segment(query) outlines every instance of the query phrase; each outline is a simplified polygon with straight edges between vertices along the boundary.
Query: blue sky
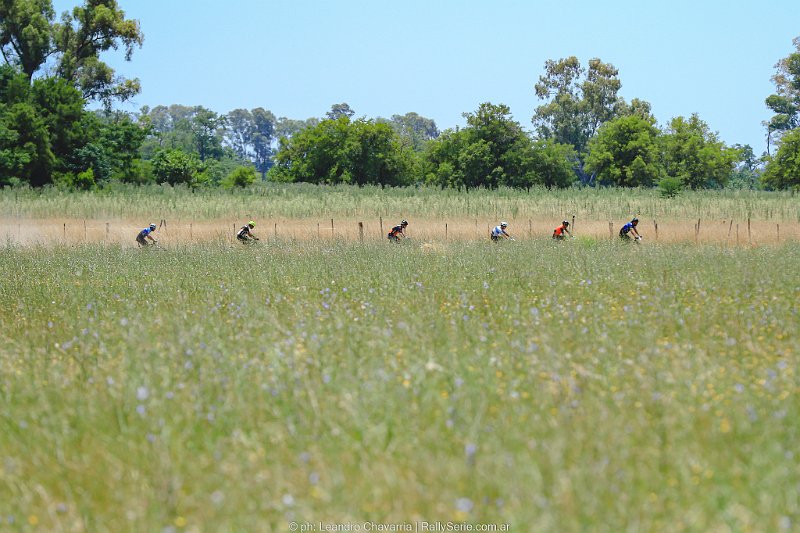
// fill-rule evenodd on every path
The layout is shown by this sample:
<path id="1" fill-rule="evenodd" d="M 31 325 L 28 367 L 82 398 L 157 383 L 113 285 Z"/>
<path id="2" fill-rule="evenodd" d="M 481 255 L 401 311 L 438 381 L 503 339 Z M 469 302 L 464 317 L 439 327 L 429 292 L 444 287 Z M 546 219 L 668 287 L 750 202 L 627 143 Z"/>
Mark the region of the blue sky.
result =
<path id="1" fill-rule="evenodd" d="M 763 122 L 770 115 L 762 102 L 775 89 L 770 80 L 776 61 L 792 52 L 792 39 L 800 35 L 800 2 L 796 0 L 736 1 L 681 0 L 654 2 L 619 0 L 594 1 L 484 0 L 228 0 L 118 0 L 128 17 L 140 20 L 146 41 L 127 64 L 119 53 L 104 56 L 123 76 L 141 79 L 143 91 L 126 110 L 162 104 L 203 105 L 222 114 L 236 108 L 266 107 L 278 116 L 300 119 L 323 116 L 333 103 L 347 102 L 359 117 L 387 117 L 412 111 L 435 120 L 440 129 L 463 125 L 462 113 L 474 111 L 482 101 L 508 105 L 519 122 L 527 129 L 538 101 L 533 88 L 547 60 L 576 55 L 584 65 L 595 56 L 619 68 L 623 97 L 648 100 L 661 126 L 674 116 L 696 113 L 727 143 L 751 144 L 758 155 L 765 149 Z M 58 13 L 78 4 L 78 0 L 53 0 Z"/>

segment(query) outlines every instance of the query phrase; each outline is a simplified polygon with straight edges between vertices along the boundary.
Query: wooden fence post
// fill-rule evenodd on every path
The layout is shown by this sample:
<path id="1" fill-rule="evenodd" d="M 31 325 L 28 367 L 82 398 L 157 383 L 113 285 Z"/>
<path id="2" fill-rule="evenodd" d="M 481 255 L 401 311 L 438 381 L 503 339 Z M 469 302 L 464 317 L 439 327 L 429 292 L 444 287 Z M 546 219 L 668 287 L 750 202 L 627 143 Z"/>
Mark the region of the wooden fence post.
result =
<path id="1" fill-rule="evenodd" d="M 274 223 L 274 236 L 276 240 L 277 238 L 277 223 Z"/>
<path id="2" fill-rule="evenodd" d="M 383 226 L 382 216 L 379 216 L 380 235 L 380 236 L 382 239 L 384 235 Z"/>
<path id="3" fill-rule="evenodd" d="M 573 215 L 572 218 L 572 232 L 576 231 L 575 230 L 575 215 Z"/>
<path id="4" fill-rule="evenodd" d="M 695 244 L 696 242 L 697 244 L 699 235 L 701 220 L 699 217 L 696 225 L 695 228 Z"/>
<path id="5" fill-rule="evenodd" d="M 359 238 L 361 243 L 363 244 L 364 240 L 364 235 L 363 222 L 359 222 L 358 224 L 359 230 Z"/>
<path id="6" fill-rule="evenodd" d="M 777 237 L 777 241 L 780 242 L 780 228 L 779 224 L 776 224 Z"/>
<path id="7" fill-rule="evenodd" d="M 658 225 L 656 220 L 654 218 L 653 222 L 654 224 L 655 236 L 655 240 L 658 241 Z"/>
<path id="8" fill-rule="evenodd" d="M 106 240 L 108 240 L 109 236 L 109 224 L 110 223 L 106 222 Z"/>
<path id="9" fill-rule="evenodd" d="M 613 222 L 611 221 L 609 221 L 609 227 L 610 239 L 613 239 Z"/>
<path id="10" fill-rule="evenodd" d="M 448 225 L 449 224 L 445 223 L 445 241 L 449 240 L 448 239 Z"/>
<path id="11" fill-rule="evenodd" d="M 190 241 L 194 240 L 193 239 L 193 225 L 194 224 L 190 223 Z"/>
<path id="12" fill-rule="evenodd" d="M 529 218 L 529 239 L 533 238 L 532 237 L 532 222 Z"/>
<path id="13" fill-rule="evenodd" d="M 748 229 L 748 244 L 752 244 L 751 237 L 751 231 L 750 218 L 748 217 L 747 225 Z"/>

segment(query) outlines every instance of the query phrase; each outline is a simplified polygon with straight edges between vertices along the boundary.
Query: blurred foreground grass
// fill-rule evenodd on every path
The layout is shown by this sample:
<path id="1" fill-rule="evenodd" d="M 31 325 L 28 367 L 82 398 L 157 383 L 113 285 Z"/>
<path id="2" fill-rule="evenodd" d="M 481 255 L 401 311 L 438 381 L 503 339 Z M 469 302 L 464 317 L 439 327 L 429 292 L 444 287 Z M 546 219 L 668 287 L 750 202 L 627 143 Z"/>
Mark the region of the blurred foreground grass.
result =
<path id="1" fill-rule="evenodd" d="M 342 243 L 272 244 L 249 248 L 213 245 L 142 251 L 100 246 L 0 249 L 0 531 L 283 531 L 291 520 L 310 523 L 445 521 L 510 524 L 512 531 L 770 531 L 800 528 L 798 360 L 800 353 L 800 245 L 748 249 L 684 246 L 625 246 L 615 242 L 574 241 L 559 245 L 550 242 L 449 244 L 424 247 Z"/>

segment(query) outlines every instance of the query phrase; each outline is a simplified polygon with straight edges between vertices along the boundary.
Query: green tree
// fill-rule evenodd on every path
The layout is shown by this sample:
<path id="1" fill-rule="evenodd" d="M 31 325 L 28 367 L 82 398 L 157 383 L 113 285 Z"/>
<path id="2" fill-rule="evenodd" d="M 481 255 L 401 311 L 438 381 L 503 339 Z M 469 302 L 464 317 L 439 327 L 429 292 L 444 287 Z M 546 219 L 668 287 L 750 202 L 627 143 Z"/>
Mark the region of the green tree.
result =
<path id="1" fill-rule="evenodd" d="M 530 149 L 531 141 L 518 122 L 514 121 L 509 107 L 502 104 L 496 105 L 485 103 L 480 105 L 476 112 L 463 114 L 469 127 L 465 129 L 471 141 L 466 153 L 477 159 L 471 164 L 469 158 L 464 161 L 465 185 L 494 187 L 507 184 L 519 176 L 525 174 L 525 169 L 516 167 L 511 163 L 522 160 L 512 156 L 513 152 Z"/>
<path id="2" fill-rule="evenodd" d="M 91 169 L 97 182 L 105 182 L 112 179 L 131 183 L 146 182 L 148 177 L 142 175 L 142 164 L 139 157 L 139 151 L 142 143 L 148 132 L 148 128 L 134 121 L 128 114 L 121 112 L 109 113 L 88 113 L 80 124 L 83 130 L 90 133 L 90 140 L 81 148 L 76 151 L 76 160 L 74 166 L 76 170 Z"/>
<path id="3" fill-rule="evenodd" d="M 113 99 L 127 100 L 140 91 L 138 79 L 128 80 L 116 74 L 114 70 L 100 59 L 100 55 L 108 50 L 122 47 L 125 51 L 125 59 L 130 61 L 135 47 L 142 45 L 143 37 L 138 21 L 126 19 L 116 0 L 85 0 L 84 4 L 62 14 L 60 22 L 56 22 L 51 0 L 0 0 L 0 51 L 5 62 L 19 67 L 30 81 L 37 72 L 44 71 L 49 57 L 54 58 L 53 71 L 57 77 L 67 80 L 78 88 L 86 99 L 98 100 L 109 106 Z"/>
<path id="4" fill-rule="evenodd" d="M 775 114 L 767 123 L 768 134 L 767 153 L 770 153 L 770 146 L 773 136 L 780 138 L 783 133 L 800 127 L 800 36 L 793 40 L 795 51 L 779 61 L 775 66 L 776 72 L 771 79 L 776 87 L 776 93 L 766 98 L 766 106 Z"/>
<path id="5" fill-rule="evenodd" d="M 660 137 L 661 141 L 664 167 L 667 176 L 679 179 L 684 187 L 695 189 L 707 187 L 717 187 L 724 186 L 733 171 L 737 154 L 735 150 L 727 148 L 718 138 L 717 134 L 711 131 L 706 123 L 699 118 L 697 114 L 693 114 L 688 120 L 683 117 L 673 118 L 665 133 Z"/>
<path id="6" fill-rule="evenodd" d="M 164 149 L 179 149 L 187 153 L 196 151 L 196 143 L 194 133 L 192 129 L 192 121 L 196 107 L 177 105 L 166 106 L 160 105 L 151 109 L 146 107 L 142 109 L 138 121 L 149 130 L 150 134 L 142 144 L 142 158 L 147 159 L 152 159 L 157 151 Z"/>
<path id="7" fill-rule="evenodd" d="M 396 134 L 389 126 L 368 120 L 357 120 L 352 122 L 345 115 L 335 120 L 324 120 L 316 126 L 307 128 L 295 134 L 290 138 L 284 137 L 280 139 L 280 148 L 276 156 L 276 164 L 270 174 L 273 180 L 334 184 L 338 183 L 400 185 L 407 183 L 411 163 L 409 150 L 404 149 Z"/>
<path id="8" fill-rule="evenodd" d="M 7 113 L 5 104 L 0 104 L 0 185 L 12 184 L 12 180 L 21 180 L 18 176 L 22 171 L 27 161 L 23 155 L 19 153 L 18 138 L 18 131 L 11 129 L 7 123 Z"/>
<path id="9" fill-rule="evenodd" d="M 17 180 L 34 185 L 42 185 L 50 182 L 52 172 L 56 159 L 51 148 L 51 140 L 47 122 L 31 100 L 31 89 L 26 75 L 10 65 L 0 65 L 0 183 L 8 183 Z"/>
<path id="10" fill-rule="evenodd" d="M 86 103 L 79 91 L 67 81 L 59 78 L 35 79 L 30 92 L 30 101 L 44 122 L 48 130 L 50 139 L 50 146 L 54 156 L 54 171 L 59 172 L 77 172 L 84 171 L 88 168 L 77 163 L 77 151 L 84 147 L 93 137 L 95 131 L 85 129 L 84 118 L 87 114 L 84 108 Z"/>
<path id="11" fill-rule="evenodd" d="M 58 59 L 56 69 L 59 76 L 75 83 L 87 99 L 99 100 L 109 105 L 112 100 L 118 99 L 124 101 L 140 93 L 140 85 L 137 79 L 129 80 L 117 75 L 111 67 L 99 59 L 100 54 L 111 49 L 123 48 L 125 60 L 130 61 L 135 48 L 141 47 L 144 38 L 138 21 L 126 19 L 116 0 L 85 0 L 84 5 L 76 7 L 69 13 L 64 13 L 61 18 L 61 22 L 53 25 L 53 33 Z"/>
<path id="12" fill-rule="evenodd" d="M 646 101 L 635 98 L 629 104 L 623 101 L 620 107 L 620 116 L 631 115 L 636 115 L 654 125 L 657 123 L 656 119 L 652 113 L 650 103 Z"/>
<path id="13" fill-rule="evenodd" d="M 588 68 L 584 69 L 576 57 L 572 56 L 557 61 L 549 60 L 545 63 L 545 74 L 540 77 L 535 89 L 538 98 L 546 102 L 536 108 L 532 121 L 540 138 L 551 139 L 558 143 L 572 145 L 577 155 L 575 167 L 582 182 L 590 185 L 594 180 L 594 175 L 585 173 L 584 165 L 588 143 L 594 137 L 601 125 L 623 114 L 627 108 L 625 102 L 618 94 L 621 84 L 616 67 L 597 58 L 589 60 Z"/>
<path id="14" fill-rule="evenodd" d="M 168 149 L 157 152 L 152 162 L 154 174 L 158 183 L 167 183 L 171 185 L 182 184 L 193 184 L 200 168 L 200 163 L 194 154 L 188 154 L 180 150 L 174 149 Z"/>
<path id="15" fill-rule="evenodd" d="M 300 120 L 290 119 L 286 117 L 279 117 L 275 123 L 275 136 L 278 140 L 285 137 L 290 138 L 297 133 L 307 128 L 316 126 L 319 124 L 320 120 L 316 118 L 311 118 L 304 120 Z"/>
<path id="16" fill-rule="evenodd" d="M 18 66 L 30 82 L 33 76 L 46 61 L 51 52 L 53 35 L 51 23 L 55 16 L 51 0 L 0 0 L 0 51 L 6 63 Z"/>
<path id="17" fill-rule="evenodd" d="M 146 131 L 131 121 L 126 115 L 124 120 L 102 121 L 96 114 L 85 111 L 86 102 L 81 92 L 68 81 L 57 77 L 37 77 L 31 83 L 26 74 L 18 71 L 12 65 L 0 65 L 0 151 L 4 159 L 0 166 L 0 181 L 7 182 L 13 178 L 37 186 L 53 183 L 74 187 L 89 187 L 112 178 L 130 179 L 137 170 L 138 151 Z"/>
<path id="18" fill-rule="evenodd" d="M 665 198 L 673 198 L 679 195 L 683 189 L 683 183 L 681 179 L 676 177 L 669 177 L 669 176 L 661 179 L 658 184 L 660 195 Z"/>
<path id="19" fill-rule="evenodd" d="M 758 187 L 763 169 L 762 167 L 763 161 L 755 156 L 753 149 L 750 145 L 744 145 L 736 144 L 733 147 L 737 156 L 735 161 L 736 166 L 727 184 L 727 187 L 737 189 L 754 189 Z"/>
<path id="20" fill-rule="evenodd" d="M 56 161 L 51 149 L 50 138 L 46 123 L 32 105 L 28 103 L 18 103 L 5 107 L 0 113 L 0 130 L 4 131 L 0 138 L 0 153 L 6 153 L 8 158 L 4 165 L 9 173 L 0 177 L 4 182 L 13 177 L 21 180 L 33 186 L 40 186 L 50 183 L 53 169 Z"/>
<path id="21" fill-rule="evenodd" d="M 637 115 L 626 115 L 608 122 L 601 127 L 597 135 L 590 142 L 588 146 L 589 153 L 586 159 L 586 168 L 591 172 L 596 172 L 599 182 L 621 186 L 631 187 L 640 186 L 651 186 L 661 178 L 663 174 L 657 142 L 658 130 L 648 121 Z"/>
<path id="22" fill-rule="evenodd" d="M 769 159 L 762 178 L 764 185 L 773 189 L 791 189 L 800 190 L 800 128 L 797 128 L 784 134 L 777 152 L 773 157 Z"/>
<path id="23" fill-rule="evenodd" d="M 533 148 L 533 159 L 530 164 L 535 179 L 532 184 L 544 185 L 549 188 L 565 188 L 570 186 L 577 180 L 572 163 L 577 156 L 573 148 L 569 145 L 557 143 L 551 140 L 544 139 L 535 141 Z"/>
<path id="24" fill-rule="evenodd" d="M 235 109 L 228 113 L 225 118 L 226 128 L 225 138 L 228 145 L 233 149 L 237 156 L 243 159 L 249 159 L 251 155 L 252 138 L 254 133 L 254 126 L 252 113 L 246 109 Z"/>
<path id="25" fill-rule="evenodd" d="M 0 65 L 0 104 L 10 105 L 27 101 L 30 89 L 30 84 L 26 77 L 22 74 L 14 67 L 10 65 Z"/>
<path id="26" fill-rule="evenodd" d="M 201 106 L 197 106 L 194 111 L 191 121 L 191 129 L 193 136 L 196 150 L 201 162 L 209 158 L 213 158 L 217 159 L 221 157 L 223 152 L 222 147 L 222 132 L 225 124 L 224 117 L 220 117 L 217 113 L 205 108 Z"/>
<path id="27" fill-rule="evenodd" d="M 266 172 L 270 169 L 273 164 L 275 134 L 276 130 L 276 119 L 273 113 L 262 108 L 257 108 L 252 110 L 253 125 L 252 134 L 253 160 L 257 171 L 261 173 L 262 179 L 266 177 Z"/>
<path id="28" fill-rule="evenodd" d="M 243 188 L 250 186 L 256 181 L 257 177 L 256 171 L 253 167 L 247 166 L 242 166 L 235 169 L 223 179 L 221 185 L 225 188 L 232 188 L 236 187 Z"/>
<path id="29" fill-rule="evenodd" d="M 548 140 L 533 142 L 531 138 L 511 116 L 508 106 L 483 103 L 475 113 L 465 113 L 467 127 L 457 131 L 449 130 L 428 144 L 424 154 L 423 171 L 426 181 L 445 187 L 483 187 L 494 188 L 499 186 L 526 187 L 541 185 L 560 187 L 569 185 L 575 178 L 570 159 L 576 155 L 571 147 Z"/>
<path id="30" fill-rule="evenodd" d="M 351 118 L 353 117 L 355 113 L 350 107 L 347 103 L 339 103 L 331 106 L 331 110 L 325 114 L 328 120 L 337 120 L 342 117 Z"/>
<path id="31" fill-rule="evenodd" d="M 465 187 L 465 181 L 461 166 L 460 155 L 469 142 L 467 135 L 463 130 L 457 130 L 447 129 L 434 141 L 427 144 L 423 156 L 422 173 L 425 181 L 443 187 Z"/>
<path id="32" fill-rule="evenodd" d="M 225 137 L 228 145 L 241 160 L 252 161 L 257 169 L 262 175 L 262 180 L 273 163 L 274 148 L 276 133 L 276 119 L 273 113 L 262 108 L 256 108 L 251 111 L 244 109 L 236 109 L 225 115 L 226 133 Z"/>
<path id="33" fill-rule="evenodd" d="M 423 117 L 416 113 L 412 112 L 403 115 L 392 115 L 391 120 L 381 119 L 376 120 L 379 122 L 384 122 L 390 125 L 400 136 L 404 140 L 416 151 L 421 151 L 425 143 L 438 137 L 439 131 L 434 120 Z"/>

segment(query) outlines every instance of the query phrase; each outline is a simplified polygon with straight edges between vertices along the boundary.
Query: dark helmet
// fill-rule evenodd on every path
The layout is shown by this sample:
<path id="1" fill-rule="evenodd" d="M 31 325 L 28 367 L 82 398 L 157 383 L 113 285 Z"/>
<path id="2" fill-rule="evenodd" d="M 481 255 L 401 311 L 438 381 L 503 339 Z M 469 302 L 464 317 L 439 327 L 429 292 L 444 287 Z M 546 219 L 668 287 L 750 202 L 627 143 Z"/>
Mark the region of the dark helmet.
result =
<path id="1" fill-rule="evenodd" d="M 562 223 L 565 227 L 569 226 L 571 224 L 566 220 L 565 219 Z"/>
<path id="2" fill-rule="evenodd" d="M 401 221 L 401 225 L 403 226 L 407 226 L 408 225 L 408 221 L 404 219 L 404 220 Z"/>
<path id="3" fill-rule="evenodd" d="M 638 218 L 634 217 L 631 221 L 631 223 L 636 224 L 638 224 L 639 220 Z"/>

